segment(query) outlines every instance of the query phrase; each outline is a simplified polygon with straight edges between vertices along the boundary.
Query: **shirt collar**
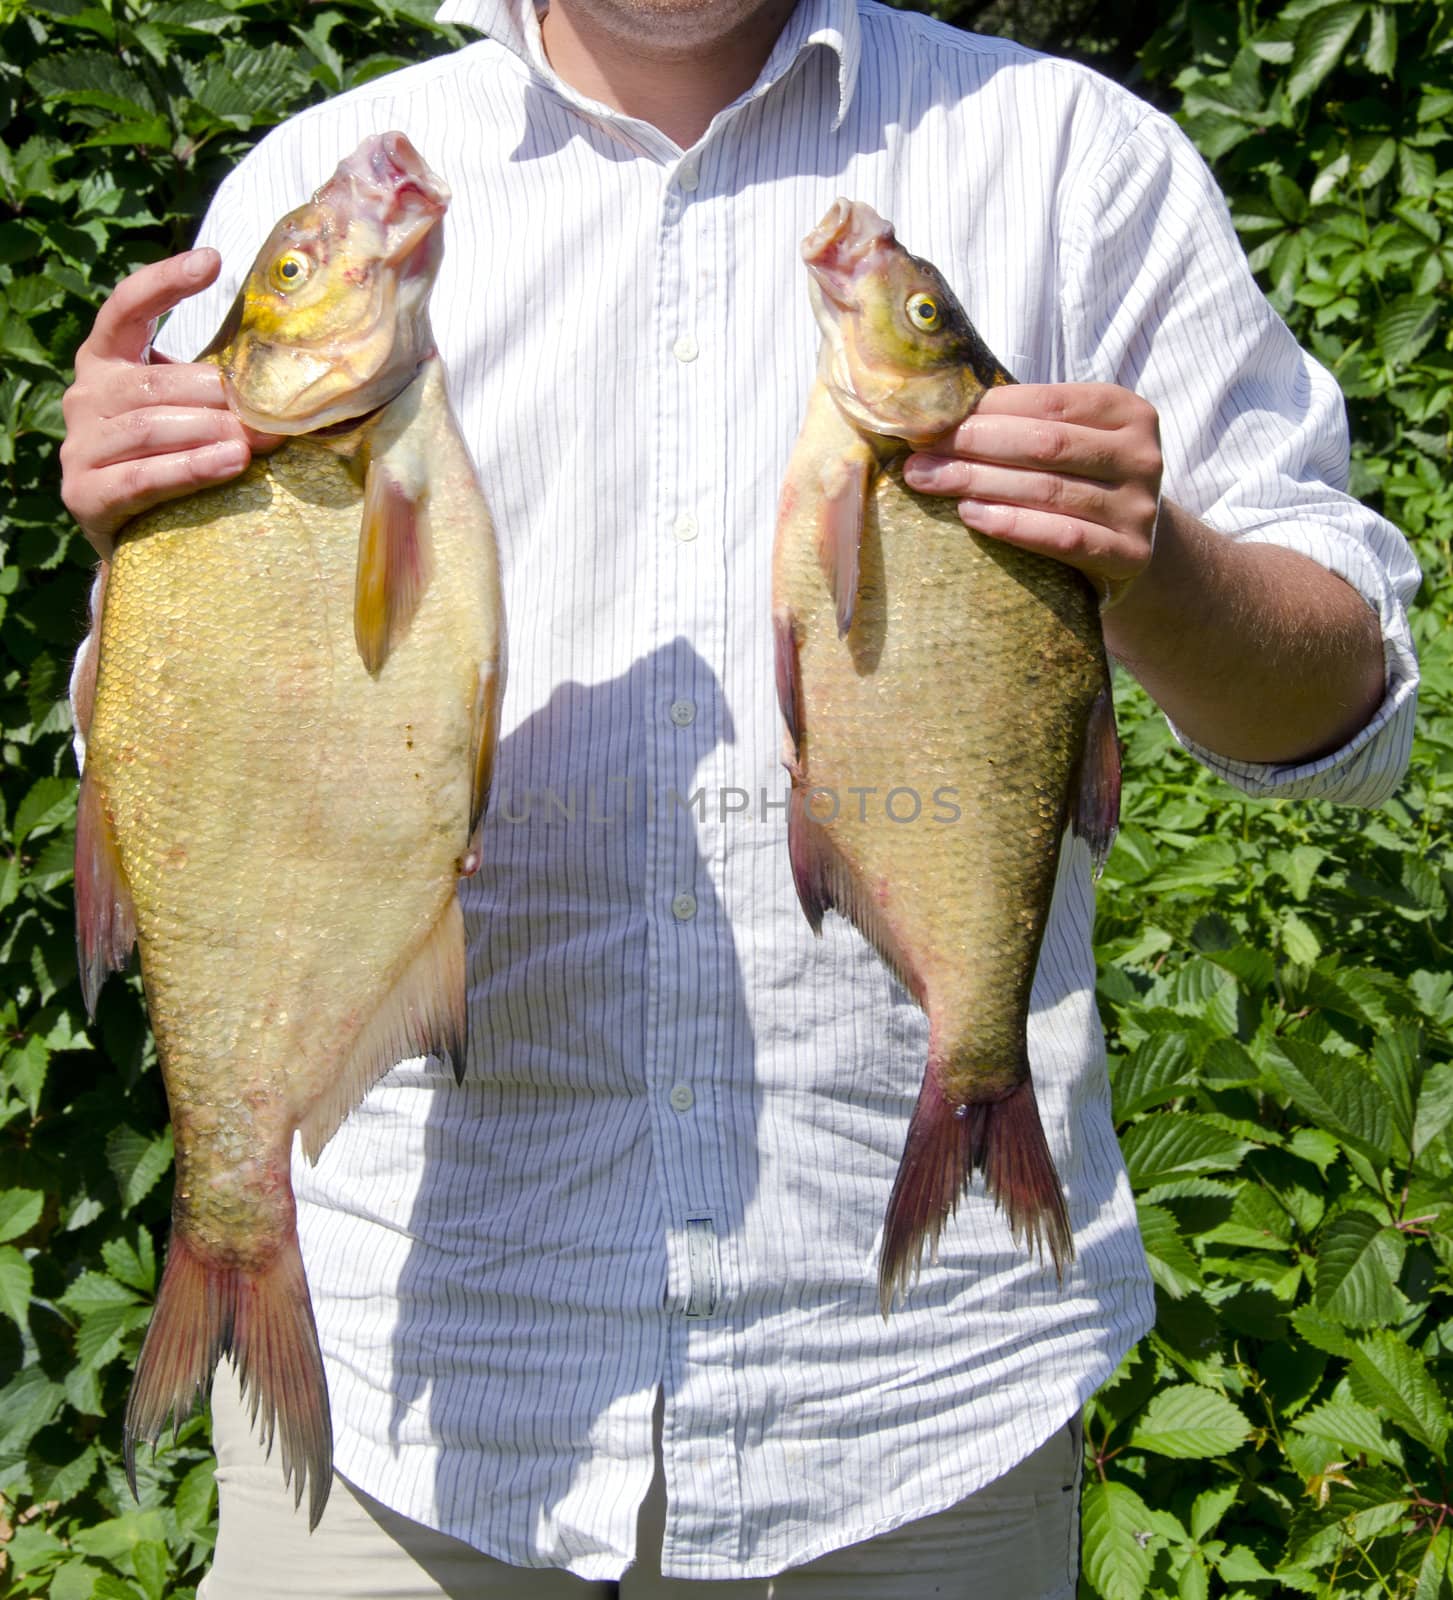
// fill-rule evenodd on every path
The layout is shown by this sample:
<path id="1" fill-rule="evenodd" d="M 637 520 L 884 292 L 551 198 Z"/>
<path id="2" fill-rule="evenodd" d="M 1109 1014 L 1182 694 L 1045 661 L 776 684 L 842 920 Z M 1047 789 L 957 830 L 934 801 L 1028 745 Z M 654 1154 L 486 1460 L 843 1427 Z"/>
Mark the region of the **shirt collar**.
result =
<path id="1" fill-rule="evenodd" d="M 861 37 L 856 0 L 799 0 L 756 83 L 744 99 L 754 99 L 785 77 L 804 53 L 820 45 L 832 50 L 838 57 L 838 105 L 832 126 L 835 131 L 845 119 L 855 90 L 861 54 Z M 442 0 L 435 15 L 438 21 L 466 27 L 490 37 L 522 59 L 533 71 L 557 82 L 544 52 L 535 0 Z"/>

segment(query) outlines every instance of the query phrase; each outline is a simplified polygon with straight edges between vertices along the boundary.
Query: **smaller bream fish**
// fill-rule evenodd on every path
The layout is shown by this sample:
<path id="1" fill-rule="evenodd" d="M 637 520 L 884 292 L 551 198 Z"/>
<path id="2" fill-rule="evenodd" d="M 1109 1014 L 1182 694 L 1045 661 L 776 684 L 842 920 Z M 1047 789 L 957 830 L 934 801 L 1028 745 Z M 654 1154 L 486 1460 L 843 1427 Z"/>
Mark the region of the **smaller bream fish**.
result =
<path id="1" fill-rule="evenodd" d="M 1063 1269 L 1074 1253 L 1067 1205 L 1040 1121 L 1026 1049 L 1030 993 L 1067 823 L 1088 839 L 1100 861 L 1109 847 L 1118 809 L 1119 761 L 1096 595 L 1071 567 L 966 530 L 952 500 L 914 493 L 902 481 L 902 459 L 960 424 L 989 387 L 1014 381 L 987 349 L 937 269 L 904 250 L 890 225 L 865 204 L 838 200 L 802 246 L 823 339 L 820 367 L 782 493 L 772 575 L 778 694 L 787 730 L 790 859 L 799 898 L 814 931 L 831 907 L 853 923 L 929 1015 L 929 1058 L 886 1216 L 878 1282 L 885 1316 L 944 1227 L 976 1170 L 1017 1238 Z M 918 795 L 924 815 L 906 825 L 873 807 L 826 803 L 854 791 Z M 963 812 L 953 824 L 929 818 L 927 799 L 948 787 Z"/>

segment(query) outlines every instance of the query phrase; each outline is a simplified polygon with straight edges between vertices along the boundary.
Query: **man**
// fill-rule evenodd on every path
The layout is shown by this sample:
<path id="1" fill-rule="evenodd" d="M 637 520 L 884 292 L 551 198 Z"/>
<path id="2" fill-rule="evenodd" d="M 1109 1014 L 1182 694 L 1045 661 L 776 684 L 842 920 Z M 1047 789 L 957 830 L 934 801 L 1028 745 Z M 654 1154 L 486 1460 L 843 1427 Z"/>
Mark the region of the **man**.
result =
<path id="1" fill-rule="evenodd" d="M 116 291 L 78 357 L 64 458 L 67 503 L 98 547 L 137 509 L 240 471 L 258 440 L 224 410 L 216 372 L 178 361 L 205 343 L 266 230 L 368 132 L 402 128 L 456 193 L 433 315 L 457 407 L 501 531 L 512 676 L 484 872 L 464 890 L 472 930 L 471 1063 L 463 1089 L 432 1063 L 401 1063 L 294 1184 L 332 1394 L 339 1484 L 312 1540 L 219 1383 L 221 1537 L 206 1600 L 249 1594 L 693 1595 L 1053 1598 L 1074 1594 L 1078 1410 L 1154 1315 L 1133 1206 L 1115 1144 L 1094 1002 L 1088 853 L 1067 849 L 1035 987 L 1030 1055 L 1048 1139 L 1067 1190 L 1078 1256 L 1063 1280 L 1017 1247 L 982 1192 L 969 1193 L 913 1292 L 885 1325 L 876 1308 L 875 1240 L 926 1054 L 924 1018 L 845 923 L 814 943 L 796 905 L 787 861 L 770 631 L 769 556 L 777 491 L 813 372 L 817 338 L 795 245 L 838 194 L 867 201 L 946 274 L 995 353 L 1026 383 L 993 392 L 953 437 L 911 464 L 911 483 L 957 499 L 965 524 L 1075 564 L 1106 594 L 1106 641 L 1167 710 L 1186 745 L 1249 791 L 1377 803 L 1406 761 L 1417 676 L 1402 609 L 1418 575 L 1397 533 L 1346 497 L 1341 400 L 1256 293 L 1213 181 L 1173 126 L 1091 72 L 855 0 L 561 0 L 540 17 L 522 0 L 448 0 L 440 14 L 488 35 L 453 56 L 365 86 L 278 129 L 224 186 L 202 231 L 206 249 L 142 270 Z M 153 319 L 184 301 L 163 337 L 172 365 L 144 362 Z"/>

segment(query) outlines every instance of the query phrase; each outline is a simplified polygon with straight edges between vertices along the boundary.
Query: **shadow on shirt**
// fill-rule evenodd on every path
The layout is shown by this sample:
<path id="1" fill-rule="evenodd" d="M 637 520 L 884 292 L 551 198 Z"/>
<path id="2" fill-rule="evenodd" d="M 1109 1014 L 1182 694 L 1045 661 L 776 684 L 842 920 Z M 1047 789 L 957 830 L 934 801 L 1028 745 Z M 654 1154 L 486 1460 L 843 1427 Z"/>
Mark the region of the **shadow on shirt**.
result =
<path id="1" fill-rule="evenodd" d="M 443 1525 L 473 1523 L 493 1547 L 559 1560 L 598 1547 L 585 1528 L 599 1517 L 600 1482 L 577 1483 L 583 1457 L 609 1458 L 610 1489 L 619 1492 L 624 1471 L 643 1495 L 651 1472 L 651 1399 L 683 1345 L 680 1318 L 709 1320 L 720 1301 L 721 1265 L 756 1187 L 753 1043 L 734 943 L 700 853 L 698 822 L 716 802 L 703 768 L 733 734 L 715 674 L 684 639 L 673 640 L 609 682 L 563 684 L 501 744 L 480 875 L 462 887 L 469 937 L 470 1045 L 463 1086 L 437 1061 L 397 1070 L 387 1081 L 430 1091 L 394 1344 L 394 1440 L 417 1436 L 419 1412 L 438 1448 L 435 1489 Z"/>

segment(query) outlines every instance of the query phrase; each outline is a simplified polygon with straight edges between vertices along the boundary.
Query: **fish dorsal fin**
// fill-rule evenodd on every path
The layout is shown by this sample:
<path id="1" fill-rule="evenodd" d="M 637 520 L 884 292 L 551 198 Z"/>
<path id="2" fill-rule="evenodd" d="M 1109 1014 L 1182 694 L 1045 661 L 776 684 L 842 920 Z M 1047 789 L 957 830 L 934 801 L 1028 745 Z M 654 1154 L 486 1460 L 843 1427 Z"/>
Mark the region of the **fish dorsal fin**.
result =
<path id="1" fill-rule="evenodd" d="M 839 637 L 846 636 L 851 627 L 858 591 L 860 547 L 868 494 L 878 466 L 877 457 L 868 442 L 858 439 L 842 452 L 831 455 L 821 468 L 820 487 L 819 555 L 835 604 Z"/>
<path id="2" fill-rule="evenodd" d="M 1118 827 L 1121 781 L 1121 765 L 1111 686 L 1106 682 L 1095 699 L 1089 714 L 1076 782 L 1072 790 L 1072 827 L 1074 834 L 1086 840 L 1091 850 L 1096 878 L 1100 874 L 1110 853 Z"/>
<path id="3" fill-rule="evenodd" d="M 462 913 L 457 896 L 451 894 L 445 909 L 359 1035 L 350 1056 L 300 1126 L 303 1149 L 309 1160 L 314 1163 L 345 1117 L 359 1104 L 373 1084 L 399 1061 L 426 1053 L 449 1059 L 457 1079 L 462 1078 L 467 1025 L 465 1003 L 465 937 Z"/>
<path id="4" fill-rule="evenodd" d="M 399 450 L 369 456 L 366 469 L 355 588 L 355 636 L 360 656 L 370 676 L 378 676 L 392 651 L 407 632 L 430 579 L 432 564 L 427 512 L 427 487 L 400 457 L 405 452 Z"/>
<path id="5" fill-rule="evenodd" d="M 100 786 L 93 772 L 88 771 L 82 779 L 78 802 L 75 853 L 75 894 L 78 967 L 87 1016 L 94 1016 L 97 998 L 107 975 L 125 967 L 136 938 L 135 909 Z"/>

